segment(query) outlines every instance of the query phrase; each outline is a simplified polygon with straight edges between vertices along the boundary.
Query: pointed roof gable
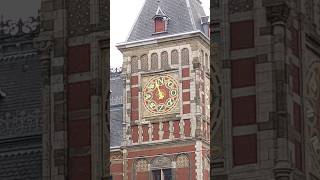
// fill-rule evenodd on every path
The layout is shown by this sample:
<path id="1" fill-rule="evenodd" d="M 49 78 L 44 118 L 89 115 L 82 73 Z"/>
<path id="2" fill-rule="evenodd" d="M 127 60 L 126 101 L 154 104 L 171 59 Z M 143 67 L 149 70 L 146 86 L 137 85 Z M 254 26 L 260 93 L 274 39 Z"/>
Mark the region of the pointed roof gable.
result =
<path id="1" fill-rule="evenodd" d="M 126 42 L 130 42 L 143 40 L 157 37 L 161 36 L 165 36 L 183 33 L 198 31 L 204 32 L 201 22 L 201 17 L 207 16 L 206 15 L 199 0 L 162 0 L 157 2 L 156 0 L 145 0 L 144 5 L 130 33 Z M 164 16 L 169 18 L 168 26 L 166 33 L 154 34 L 154 17 Z"/>

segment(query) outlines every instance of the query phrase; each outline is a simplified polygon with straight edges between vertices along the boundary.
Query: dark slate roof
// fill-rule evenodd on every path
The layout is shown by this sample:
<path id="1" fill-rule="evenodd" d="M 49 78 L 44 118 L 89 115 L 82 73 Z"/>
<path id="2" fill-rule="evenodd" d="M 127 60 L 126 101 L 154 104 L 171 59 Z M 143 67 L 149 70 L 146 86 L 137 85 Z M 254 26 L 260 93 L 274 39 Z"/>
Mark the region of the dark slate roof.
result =
<path id="1" fill-rule="evenodd" d="M 137 19 L 127 40 L 129 42 L 147 39 L 153 38 L 155 37 L 171 35 L 189 32 L 200 30 L 200 31 L 204 32 L 201 23 L 201 17 L 206 16 L 201 4 L 199 0 L 161 0 L 158 2 L 155 0 L 146 0 L 144 5 Z M 160 7 L 163 11 L 170 19 L 168 22 L 167 33 L 154 34 L 154 20 L 152 19 L 156 14 L 158 7 Z"/>
<path id="2" fill-rule="evenodd" d="M 112 92 L 110 98 L 110 146 L 113 147 L 117 146 L 121 146 L 122 138 L 122 132 L 123 112 L 123 106 L 122 102 L 123 92 L 123 82 L 121 78 L 121 74 L 119 73 L 113 73 L 111 77 L 110 83 L 110 87 Z"/>

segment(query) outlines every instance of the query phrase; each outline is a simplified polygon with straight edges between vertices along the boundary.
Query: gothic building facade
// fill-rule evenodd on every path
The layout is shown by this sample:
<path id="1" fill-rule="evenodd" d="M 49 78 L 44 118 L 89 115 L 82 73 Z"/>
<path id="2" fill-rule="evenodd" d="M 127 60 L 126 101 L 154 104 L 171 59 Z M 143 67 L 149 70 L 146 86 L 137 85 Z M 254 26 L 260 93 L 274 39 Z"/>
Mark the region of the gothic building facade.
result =
<path id="1" fill-rule="evenodd" d="M 111 151 L 111 173 L 114 179 L 121 180 L 204 180 L 209 179 L 210 111 L 209 91 L 210 86 L 209 61 L 210 52 L 209 31 L 209 18 L 205 14 L 199 0 L 164 0 L 158 1 L 146 0 L 144 5 L 134 25 L 126 42 L 117 45 L 118 49 L 122 52 L 124 61 L 120 77 L 114 77 L 122 80 L 122 85 L 111 85 L 111 87 L 121 86 L 122 92 L 122 115 L 117 114 L 116 106 L 111 113 L 112 118 L 123 117 L 121 124 L 122 129 L 121 142 L 117 142 Z M 111 117 L 111 130 L 116 126 Z M 116 96 L 111 99 L 117 100 Z"/>
<path id="2" fill-rule="evenodd" d="M 252 180 L 320 180 L 319 152 L 320 122 L 319 110 L 320 76 L 319 72 L 320 60 L 320 0 L 230 0 L 226 1 L 216 0 L 211 4 L 211 37 L 217 44 L 218 51 L 216 62 L 217 76 L 222 80 L 216 85 L 222 89 L 218 95 L 222 103 L 216 107 L 221 110 L 213 129 L 213 140 L 212 145 L 216 148 L 215 154 L 212 158 L 212 173 L 213 179 L 222 180 L 237 180 L 241 179 Z"/>
<path id="3" fill-rule="evenodd" d="M 108 67 L 109 30 L 109 0 L 41 0 L 41 7 L 37 18 L 27 18 L 23 17 L 17 22 L 2 18 L 0 24 L 0 179 L 7 180 L 84 180 L 99 180 L 108 177 L 109 161 L 106 155 L 109 149 L 106 128 L 106 93 L 107 86 L 106 67 Z"/>

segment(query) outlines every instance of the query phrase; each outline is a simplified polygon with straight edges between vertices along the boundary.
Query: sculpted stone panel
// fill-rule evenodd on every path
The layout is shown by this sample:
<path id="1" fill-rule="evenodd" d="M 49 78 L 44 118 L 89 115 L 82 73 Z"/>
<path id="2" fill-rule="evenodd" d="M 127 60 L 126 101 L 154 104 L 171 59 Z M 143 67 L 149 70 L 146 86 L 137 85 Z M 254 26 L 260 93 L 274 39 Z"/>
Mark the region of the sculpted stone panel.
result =
<path id="1" fill-rule="evenodd" d="M 189 157 L 188 159 L 187 155 L 183 155 L 185 154 L 177 156 L 176 161 L 176 167 L 178 168 L 182 168 L 189 167 Z"/>
<path id="2" fill-rule="evenodd" d="M 184 65 L 189 65 L 189 50 L 187 48 L 183 48 L 185 49 L 182 49 L 181 54 L 181 64 Z"/>
<path id="3" fill-rule="evenodd" d="M 153 169 L 154 168 L 156 168 L 167 167 L 165 168 L 171 167 L 171 159 L 168 157 L 163 156 L 161 157 L 157 157 L 153 160 L 151 165 Z"/>
<path id="4" fill-rule="evenodd" d="M 169 69 L 170 69 L 169 63 L 168 60 L 168 53 L 165 51 L 161 53 L 161 69 L 166 69 L 164 70 Z"/>
<path id="5" fill-rule="evenodd" d="M 134 73 L 138 72 L 138 60 L 139 62 L 138 57 L 135 56 L 131 58 L 131 72 Z"/>
<path id="6" fill-rule="evenodd" d="M 41 132 L 40 114 L 40 110 L 39 109 L 35 109 L 35 110 L 22 111 L 16 112 L 8 112 L 1 114 L 0 115 L 0 139 L 4 138 L 20 136 L 28 135 L 37 134 Z"/>
<path id="7" fill-rule="evenodd" d="M 253 5 L 253 0 L 229 0 L 229 13 L 232 14 L 236 13 L 249 11 L 253 9 L 254 3 Z"/>
<path id="8" fill-rule="evenodd" d="M 137 161 L 136 162 L 136 166 L 135 167 L 137 172 L 144 172 L 148 171 L 148 161 L 145 159 L 141 159 Z"/>
<path id="9" fill-rule="evenodd" d="M 67 17 L 68 23 L 68 32 L 70 36 L 76 36 L 85 34 L 89 32 L 90 30 L 90 1 L 88 0 L 68 0 L 68 19 Z"/>

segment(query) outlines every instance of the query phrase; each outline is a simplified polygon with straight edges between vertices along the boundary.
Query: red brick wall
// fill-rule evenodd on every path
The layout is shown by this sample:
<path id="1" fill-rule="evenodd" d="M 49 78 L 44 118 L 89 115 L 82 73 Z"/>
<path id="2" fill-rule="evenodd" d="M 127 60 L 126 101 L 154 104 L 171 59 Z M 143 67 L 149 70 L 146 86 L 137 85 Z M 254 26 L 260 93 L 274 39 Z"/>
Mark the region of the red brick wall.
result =
<path id="1" fill-rule="evenodd" d="M 235 136 L 233 138 L 233 162 L 235 166 L 240 165 L 250 164 L 258 162 L 257 161 L 257 138 L 256 134 L 251 134 L 253 135 Z"/>
<path id="2" fill-rule="evenodd" d="M 91 157 L 89 154 L 88 156 L 76 157 L 70 157 L 68 167 L 69 165 L 69 178 L 66 179 L 73 180 L 90 180 L 91 178 Z"/>
<path id="3" fill-rule="evenodd" d="M 68 54 L 68 74 L 77 73 L 86 72 L 90 71 L 90 45 L 83 45 L 79 46 L 69 47 Z"/>
<path id="4" fill-rule="evenodd" d="M 190 176 L 190 174 L 189 167 L 184 167 L 186 168 L 178 168 L 174 169 L 176 170 L 175 174 L 176 172 L 176 180 L 188 180 Z"/>
<path id="5" fill-rule="evenodd" d="M 293 113 L 294 125 L 295 129 L 299 132 L 301 132 L 302 127 L 301 116 L 301 106 L 298 104 L 294 102 L 293 103 Z"/>
<path id="6" fill-rule="evenodd" d="M 68 138 L 69 146 L 72 148 L 77 148 L 85 146 L 90 146 L 91 144 L 91 126 L 90 119 L 83 119 L 79 120 L 69 120 L 68 123 Z"/>
<path id="7" fill-rule="evenodd" d="M 231 80 L 232 88 L 238 88 L 250 86 L 254 86 L 255 84 L 256 79 L 255 78 L 256 74 L 255 69 L 255 59 L 253 58 L 247 58 L 249 59 L 232 60 L 231 63 Z"/>
<path id="8" fill-rule="evenodd" d="M 293 92 L 299 95 L 300 95 L 300 68 L 297 66 L 296 65 L 292 65 L 292 88 Z"/>
<path id="9" fill-rule="evenodd" d="M 244 21 L 231 23 L 230 26 L 230 31 L 231 45 L 230 49 L 232 50 L 236 50 L 249 48 L 253 48 L 254 46 L 254 22 L 251 20 L 247 21 Z"/>
<path id="10" fill-rule="evenodd" d="M 248 96 L 233 98 L 232 101 L 232 122 L 233 126 L 239 126 L 243 125 L 254 124 L 256 121 L 256 99 L 255 95 L 253 96 Z"/>
<path id="11" fill-rule="evenodd" d="M 139 135 L 138 134 L 138 126 L 136 125 L 131 127 L 132 133 L 132 142 L 134 143 L 138 142 Z"/>
<path id="12" fill-rule="evenodd" d="M 184 120 L 185 125 L 184 128 L 184 133 L 186 137 L 190 137 L 191 135 L 190 136 L 191 130 L 191 123 L 189 119 L 185 119 L 187 120 Z"/>
<path id="13" fill-rule="evenodd" d="M 183 114 L 187 114 L 190 113 L 191 108 L 190 110 L 190 104 L 184 104 L 183 107 Z"/>
<path id="14" fill-rule="evenodd" d="M 174 128 L 174 136 L 175 138 L 179 138 L 180 136 L 179 132 L 180 130 L 179 125 L 180 121 L 178 120 L 176 120 L 176 122 L 175 120 L 173 124 Z"/>
<path id="15" fill-rule="evenodd" d="M 84 82 L 73 83 L 68 85 L 68 110 L 70 111 L 86 109 L 89 109 L 91 105 L 90 85 L 90 81 L 82 81 Z"/>
<path id="16" fill-rule="evenodd" d="M 143 141 L 149 141 L 149 137 L 148 130 L 149 129 L 148 125 L 144 125 L 142 126 L 143 130 Z"/>
<path id="17" fill-rule="evenodd" d="M 148 172 L 137 172 L 136 175 L 136 180 L 149 180 L 149 176 Z"/>
<path id="18" fill-rule="evenodd" d="M 153 139 L 151 140 L 159 140 L 159 124 L 158 123 L 154 123 L 153 126 Z"/>
<path id="19" fill-rule="evenodd" d="M 169 139 L 169 122 L 163 122 L 163 129 L 164 133 L 163 134 L 163 139 Z"/>
<path id="20" fill-rule="evenodd" d="M 165 31 L 165 22 L 160 18 L 156 18 L 155 21 L 155 32 L 161 32 Z"/>

